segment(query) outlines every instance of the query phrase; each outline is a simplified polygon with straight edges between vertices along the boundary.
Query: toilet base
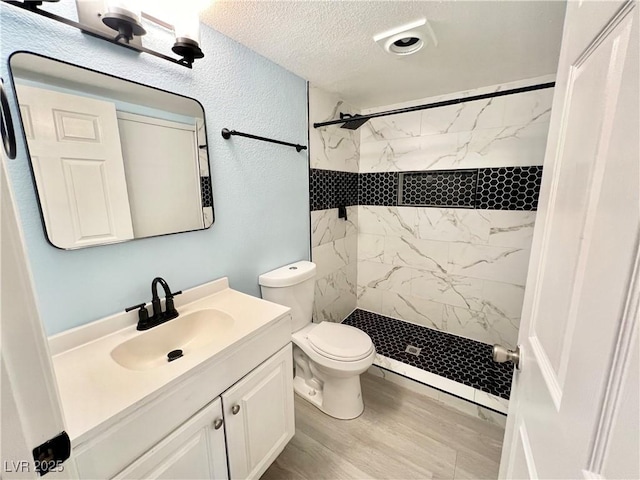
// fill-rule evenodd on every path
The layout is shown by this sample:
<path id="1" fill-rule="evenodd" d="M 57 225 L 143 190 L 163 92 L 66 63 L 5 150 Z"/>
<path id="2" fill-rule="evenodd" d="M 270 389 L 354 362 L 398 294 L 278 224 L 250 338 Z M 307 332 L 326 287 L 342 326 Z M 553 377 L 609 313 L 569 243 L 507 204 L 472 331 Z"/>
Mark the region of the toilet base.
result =
<path id="1" fill-rule="evenodd" d="M 360 375 L 356 375 L 348 378 L 333 378 L 329 380 L 325 380 L 322 389 L 317 389 L 309 386 L 303 377 L 296 375 L 294 379 L 294 389 L 295 393 L 315 406 L 326 414 L 337 419 L 347 420 L 356 418 L 362 414 L 364 410 L 364 404 L 362 398 L 360 382 Z"/>
<path id="2" fill-rule="evenodd" d="M 297 395 L 301 397 L 318 408 L 322 410 L 323 396 L 322 390 L 316 389 L 307 385 L 303 377 L 296 376 L 293 381 L 294 387 L 294 391 Z"/>

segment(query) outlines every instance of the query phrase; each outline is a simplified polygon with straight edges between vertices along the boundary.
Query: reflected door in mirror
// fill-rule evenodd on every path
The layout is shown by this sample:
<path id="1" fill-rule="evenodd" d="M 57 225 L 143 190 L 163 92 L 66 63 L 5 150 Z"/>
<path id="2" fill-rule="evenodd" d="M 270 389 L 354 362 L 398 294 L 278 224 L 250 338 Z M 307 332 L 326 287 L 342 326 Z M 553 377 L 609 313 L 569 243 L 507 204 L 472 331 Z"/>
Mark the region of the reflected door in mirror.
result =
<path id="1" fill-rule="evenodd" d="M 115 106 L 111 103 L 22 85 L 18 85 L 17 90 L 20 97 L 20 108 L 29 145 L 34 173 L 39 186 L 39 193 L 44 220 L 52 243 L 63 248 L 73 248 L 120 241 L 134 238 Z"/>
<path id="2" fill-rule="evenodd" d="M 118 112 L 118 121 L 122 149 L 129 188 L 129 199 L 133 221 L 134 234 L 138 238 L 199 229 L 204 228 L 200 190 L 200 174 L 197 163 L 189 160 L 199 157 L 198 150 L 196 126 L 139 115 Z"/>

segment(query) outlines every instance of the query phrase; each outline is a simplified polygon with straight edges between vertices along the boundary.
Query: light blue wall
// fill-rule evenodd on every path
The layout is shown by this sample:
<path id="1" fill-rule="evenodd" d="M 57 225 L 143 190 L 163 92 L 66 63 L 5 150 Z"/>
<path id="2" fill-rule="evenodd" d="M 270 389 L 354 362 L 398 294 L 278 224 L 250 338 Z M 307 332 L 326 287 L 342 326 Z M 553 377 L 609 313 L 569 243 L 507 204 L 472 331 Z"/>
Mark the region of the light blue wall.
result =
<path id="1" fill-rule="evenodd" d="M 18 157 L 9 163 L 10 177 L 19 210 L 35 285 L 40 313 L 48 335 L 104 317 L 149 298 L 152 277 L 163 276 L 174 290 L 185 289 L 227 275 L 232 288 L 259 296 L 257 278 L 259 274 L 286 263 L 309 258 L 308 161 L 306 151 L 299 153 L 291 148 L 235 137 L 226 142 L 218 133 L 224 127 L 303 144 L 307 143 L 307 110 L 305 81 L 212 29 L 202 26 L 201 45 L 206 56 L 190 70 L 149 55 L 140 54 L 85 35 L 73 28 L 0 3 L 0 75 L 4 78 L 14 120 L 18 119 L 14 93 L 9 79 L 8 58 L 13 51 L 24 50 L 38 53 L 198 99 L 205 107 L 215 206 L 215 223 L 210 230 L 133 241 L 127 243 L 69 251 L 58 250 L 47 243 L 41 222 L 21 129 L 18 133 Z M 49 7 L 74 18 L 74 2 L 65 2 Z M 155 42 L 170 45 L 169 32 L 155 32 Z"/>

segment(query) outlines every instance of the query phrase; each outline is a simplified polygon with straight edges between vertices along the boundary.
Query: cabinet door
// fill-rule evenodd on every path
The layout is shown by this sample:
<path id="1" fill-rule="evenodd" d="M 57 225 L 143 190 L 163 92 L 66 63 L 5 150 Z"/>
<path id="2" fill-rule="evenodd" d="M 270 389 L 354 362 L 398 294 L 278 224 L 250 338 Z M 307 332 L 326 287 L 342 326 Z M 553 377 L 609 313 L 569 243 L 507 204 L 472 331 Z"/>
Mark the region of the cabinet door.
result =
<path id="1" fill-rule="evenodd" d="M 121 479 L 228 479 L 225 443 L 221 400 L 218 398 L 203 409 L 157 445 L 114 478 Z"/>
<path id="2" fill-rule="evenodd" d="M 259 478 L 281 452 L 294 434 L 293 373 L 291 344 L 288 345 L 266 361 L 222 395 L 228 451 L 229 467 L 231 478 Z"/>

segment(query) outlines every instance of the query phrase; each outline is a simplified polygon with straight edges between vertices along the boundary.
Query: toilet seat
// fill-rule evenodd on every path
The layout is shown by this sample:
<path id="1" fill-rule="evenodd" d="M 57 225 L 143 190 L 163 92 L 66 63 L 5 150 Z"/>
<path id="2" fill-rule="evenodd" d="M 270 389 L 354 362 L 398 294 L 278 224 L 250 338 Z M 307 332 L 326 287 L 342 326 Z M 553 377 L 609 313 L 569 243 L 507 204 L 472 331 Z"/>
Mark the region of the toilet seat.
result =
<path id="1" fill-rule="evenodd" d="M 324 357 L 338 361 L 351 362 L 361 360 L 369 356 L 374 349 L 373 343 L 368 335 L 357 328 L 346 325 L 329 322 L 322 322 L 312 329 L 306 336 L 309 345 L 315 352 Z"/>

